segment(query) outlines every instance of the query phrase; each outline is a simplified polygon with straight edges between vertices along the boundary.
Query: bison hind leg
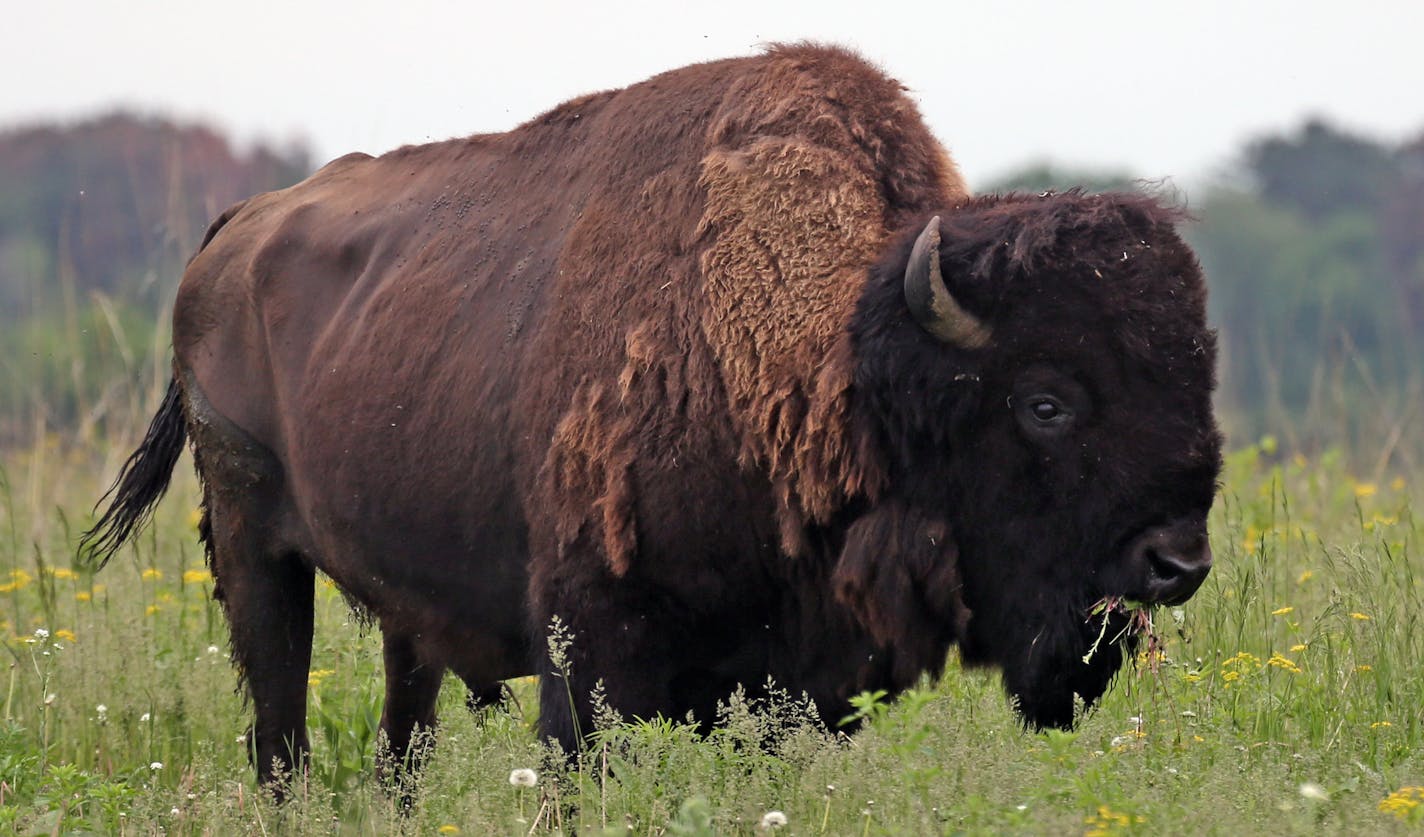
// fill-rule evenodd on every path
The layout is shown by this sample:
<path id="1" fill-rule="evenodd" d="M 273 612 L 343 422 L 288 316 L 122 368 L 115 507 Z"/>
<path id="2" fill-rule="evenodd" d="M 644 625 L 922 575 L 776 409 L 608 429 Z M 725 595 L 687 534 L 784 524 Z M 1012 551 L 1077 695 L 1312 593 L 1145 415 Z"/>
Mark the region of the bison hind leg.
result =
<path id="1" fill-rule="evenodd" d="M 314 619 L 314 571 L 312 563 L 285 535 L 288 510 L 281 464 L 269 450 L 213 409 L 191 376 L 185 376 L 184 395 L 187 423 L 203 492 L 204 514 L 201 527 L 215 584 L 214 595 L 222 604 L 229 624 L 233 661 L 245 683 L 255 714 L 248 747 L 261 782 L 282 798 L 284 781 L 304 770 L 309 744 L 306 733 L 306 702 Z"/>

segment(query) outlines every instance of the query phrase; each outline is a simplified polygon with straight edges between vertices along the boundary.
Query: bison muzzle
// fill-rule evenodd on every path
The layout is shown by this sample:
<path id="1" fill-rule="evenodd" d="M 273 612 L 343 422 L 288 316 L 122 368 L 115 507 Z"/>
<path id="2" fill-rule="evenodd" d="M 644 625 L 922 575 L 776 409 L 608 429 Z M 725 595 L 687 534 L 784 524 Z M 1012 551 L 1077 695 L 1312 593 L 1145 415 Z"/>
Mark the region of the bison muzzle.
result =
<path id="1" fill-rule="evenodd" d="M 1178 213 L 1141 194 L 972 195 L 898 83 L 843 49 L 801 45 L 671 71 L 639 85 L 573 100 L 511 131 L 338 159 L 292 189 L 255 196 L 218 217 L 185 272 L 174 309 L 174 380 L 145 440 L 126 465 L 84 548 L 104 561 L 130 536 L 162 494 L 185 438 L 191 442 L 205 502 L 201 535 L 256 716 L 252 744 L 262 780 L 294 767 L 306 753 L 305 699 L 318 571 L 369 612 L 383 632 L 387 686 L 382 727 L 396 755 L 431 724 L 443 672 L 452 670 L 476 696 L 496 695 L 503 679 L 550 670 L 545 637 L 556 617 L 571 635 L 565 679 L 544 678 L 538 728 L 572 752 L 591 725 L 589 694 L 600 679 L 609 704 L 626 715 L 716 718 L 716 704 L 738 685 L 775 684 L 811 697 L 824 719 L 839 719 L 862 690 L 903 690 L 924 673 L 939 674 L 953 646 L 967 663 L 996 666 L 1027 724 L 1065 727 L 1104 691 L 1133 642 L 1125 614 L 1100 602 L 1182 603 L 1200 586 L 1211 564 L 1205 526 L 1222 460 L 1211 403 L 1216 355 L 1199 264 L 1175 231 Z"/>

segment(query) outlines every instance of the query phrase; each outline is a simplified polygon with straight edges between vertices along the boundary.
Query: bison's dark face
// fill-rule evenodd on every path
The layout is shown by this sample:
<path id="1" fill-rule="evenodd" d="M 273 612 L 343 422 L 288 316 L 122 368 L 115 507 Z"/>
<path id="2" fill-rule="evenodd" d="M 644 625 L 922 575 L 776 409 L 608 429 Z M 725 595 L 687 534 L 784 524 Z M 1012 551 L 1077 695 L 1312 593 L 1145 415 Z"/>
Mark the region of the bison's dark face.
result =
<path id="1" fill-rule="evenodd" d="M 882 267 L 887 288 L 897 260 L 907 272 L 906 298 L 897 302 L 883 287 L 866 298 L 857 327 L 868 420 L 880 422 L 897 500 L 945 521 L 955 541 L 964 602 L 973 614 L 958 638 L 965 661 L 999 665 L 1025 719 L 1034 726 L 1070 726 L 1076 694 L 1089 704 L 1101 695 L 1132 645 L 1124 612 L 1092 613 L 1103 600 L 1179 605 L 1196 591 L 1212 566 L 1205 525 L 1220 468 L 1220 437 L 1212 415 L 1215 343 L 1204 317 L 1204 287 L 1194 258 L 1172 229 L 1170 215 L 1147 199 L 1135 196 L 1068 195 L 982 199 L 945 218 L 937 247 L 930 227 L 913 253 L 902 250 Z M 917 290 L 918 270 L 943 287 Z M 937 253 L 940 266 L 915 264 Z"/>

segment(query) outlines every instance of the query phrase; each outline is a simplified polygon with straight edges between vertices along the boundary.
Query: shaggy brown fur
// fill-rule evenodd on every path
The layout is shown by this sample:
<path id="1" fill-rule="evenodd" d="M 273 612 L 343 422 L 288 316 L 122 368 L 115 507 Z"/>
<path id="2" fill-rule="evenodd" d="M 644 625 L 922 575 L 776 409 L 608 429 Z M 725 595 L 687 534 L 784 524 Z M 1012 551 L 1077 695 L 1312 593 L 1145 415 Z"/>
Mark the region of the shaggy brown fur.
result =
<path id="1" fill-rule="evenodd" d="M 326 573 L 382 626 L 388 668 L 385 731 L 398 747 L 432 720 L 441 671 L 453 669 L 477 696 L 497 694 L 498 680 L 550 668 L 543 637 L 555 615 L 574 633 L 565 677 L 545 680 L 540 728 L 572 749 L 589 726 L 587 695 L 601 678 L 610 704 L 630 715 L 715 718 L 715 703 L 738 684 L 776 683 L 809 696 L 834 720 L 861 689 L 904 689 L 960 642 L 968 658 L 997 663 L 1032 724 L 1071 723 L 1072 696 L 1097 697 L 1122 657 L 1116 647 L 1081 665 L 1083 614 L 1093 597 L 1111 593 L 1175 601 L 1195 588 L 1209 560 L 1199 533 L 1211 496 L 1219 443 L 1210 414 L 1212 348 L 1198 269 L 1159 206 L 1131 196 L 974 199 L 898 84 L 846 50 L 803 45 L 675 70 L 626 89 L 580 97 L 509 132 L 339 159 L 292 189 L 257 196 L 223 214 L 188 267 L 175 306 L 176 385 L 92 537 L 103 555 L 116 549 L 159 496 L 185 432 L 194 443 L 208 507 L 213 567 L 256 713 L 254 753 L 263 779 L 302 758 L 313 571 Z M 935 340 L 907 311 L 902 285 L 912 241 L 934 213 L 944 218 L 939 258 L 949 290 L 993 335 L 975 349 Z M 1073 413 L 1079 424 L 1034 423 L 1045 398 Z"/>

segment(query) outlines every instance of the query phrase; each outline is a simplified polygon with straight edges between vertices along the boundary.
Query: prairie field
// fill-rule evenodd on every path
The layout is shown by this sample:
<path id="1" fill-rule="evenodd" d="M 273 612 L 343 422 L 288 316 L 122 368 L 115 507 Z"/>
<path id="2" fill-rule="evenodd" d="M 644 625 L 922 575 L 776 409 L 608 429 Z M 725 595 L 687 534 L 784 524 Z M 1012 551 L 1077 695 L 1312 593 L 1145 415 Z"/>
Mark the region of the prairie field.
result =
<path id="1" fill-rule="evenodd" d="M 858 706 L 868 723 L 856 734 L 826 733 L 794 695 L 751 702 L 729 695 L 722 730 L 703 740 L 676 719 L 604 719 L 596 747 L 570 765 L 550 755 L 531 730 L 537 703 L 533 678 L 510 683 L 513 698 L 503 707 L 470 713 L 457 680 L 442 690 L 439 731 L 417 788 L 384 787 L 374 767 L 383 690 L 379 643 L 329 583 L 318 584 L 317 635 L 309 693 L 310 769 L 294 779 L 294 800 L 276 806 L 255 784 L 244 744 L 249 717 L 227 658 L 226 628 L 197 539 L 197 487 L 187 463 L 140 540 L 97 574 L 74 561 L 74 544 L 126 448 L 66 443 L 52 436 L 0 459 L 0 633 L 8 659 L 0 721 L 0 826 L 15 833 L 668 834 L 1246 833 L 1395 832 L 1424 823 L 1424 570 L 1420 523 L 1411 498 L 1421 474 L 1351 467 L 1368 457 L 1287 455 L 1270 437 L 1231 453 L 1211 525 L 1217 568 L 1186 606 L 1153 612 L 1155 648 L 1145 649 L 1073 733 L 1028 733 L 1018 726 L 995 674 L 958 667 L 892 702 L 867 694 Z M 511 772 L 535 770 L 532 786 L 515 785 Z"/>

